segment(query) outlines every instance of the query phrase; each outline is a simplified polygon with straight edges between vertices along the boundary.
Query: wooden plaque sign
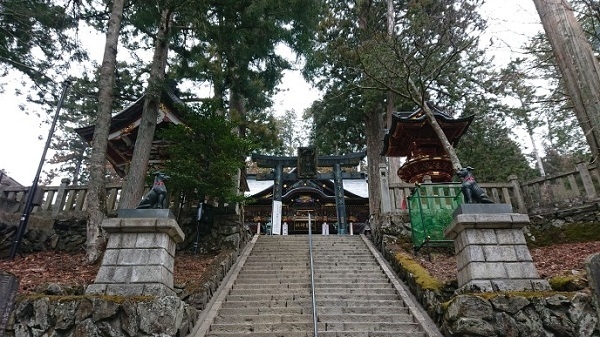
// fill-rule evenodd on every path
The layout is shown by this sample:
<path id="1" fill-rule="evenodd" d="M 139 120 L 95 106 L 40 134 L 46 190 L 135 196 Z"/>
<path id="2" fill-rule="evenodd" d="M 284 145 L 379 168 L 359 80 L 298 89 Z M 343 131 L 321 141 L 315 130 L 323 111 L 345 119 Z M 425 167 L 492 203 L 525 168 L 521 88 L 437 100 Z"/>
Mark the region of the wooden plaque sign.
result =
<path id="1" fill-rule="evenodd" d="M 8 272 L 0 271 L 0 337 L 4 336 L 8 321 L 12 310 L 14 305 L 14 301 L 18 290 L 19 281 L 18 277 Z"/>
<path id="2" fill-rule="evenodd" d="M 317 150 L 313 147 L 298 147 L 298 157 L 297 169 L 298 177 L 302 179 L 311 178 L 315 178 L 317 175 Z"/>

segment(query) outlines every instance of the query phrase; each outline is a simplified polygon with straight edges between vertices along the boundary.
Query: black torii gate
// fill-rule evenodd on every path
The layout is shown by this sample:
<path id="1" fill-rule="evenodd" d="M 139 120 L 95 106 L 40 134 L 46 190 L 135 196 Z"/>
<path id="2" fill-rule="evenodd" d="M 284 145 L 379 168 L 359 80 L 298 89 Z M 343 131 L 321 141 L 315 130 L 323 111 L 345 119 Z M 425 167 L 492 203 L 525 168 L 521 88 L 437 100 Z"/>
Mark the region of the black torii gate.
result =
<path id="1" fill-rule="evenodd" d="M 356 178 L 357 174 L 342 172 L 342 167 L 354 167 L 358 165 L 366 155 L 366 151 L 338 156 L 317 156 L 315 147 L 298 147 L 298 157 L 286 156 L 272 156 L 256 154 L 252 154 L 252 160 L 257 163 L 257 167 L 269 168 L 273 168 L 274 172 L 269 174 L 257 175 L 257 180 L 274 180 L 273 193 L 273 201 L 282 201 L 282 184 L 283 180 L 317 179 L 332 179 L 334 183 L 334 189 L 336 204 L 336 210 L 338 222 L 338 234 L 345 234 L 348 226 L 344 196 L 343 179 Z M 333 173 L 318 173 L 317 167 L 333 167 Z M 297 167 L 296 172 L 283 174 L 283 167 Z"/>

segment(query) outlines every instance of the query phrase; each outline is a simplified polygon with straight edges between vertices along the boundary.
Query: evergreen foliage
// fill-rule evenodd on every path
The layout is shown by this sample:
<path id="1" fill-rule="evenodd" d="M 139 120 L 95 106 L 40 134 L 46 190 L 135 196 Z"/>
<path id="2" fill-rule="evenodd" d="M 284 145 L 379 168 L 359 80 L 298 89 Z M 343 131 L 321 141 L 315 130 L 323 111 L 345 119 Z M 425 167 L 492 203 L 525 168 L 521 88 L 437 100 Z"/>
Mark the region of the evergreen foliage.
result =
<path id="1" fill-rule="evenodd" d="M 190 108 L 178 107 L 184 111 L 183 118 L 185 125 L 171 125 L 159 134 L 163 141 L 167 142 L 166 153 L 168 159 L 164 162 L 164 169 L 171 177 L 170 185 L 177 190 L 196 191 L 200 200 L 204 200 L 204 196 L 228 202 L 239 201 L 239 197 L 231 192 L 235 190 L 234 181 L 230 178 L 236 174 L 238 170 L 244 167 L 244 163 L 240 159 L 252 150 L 251 144 L 231 133 L 233 124 L 217 113 L 215 109 L 206 104 L 201 108 Z"/>
<path id="2" fill-rule="evenodd" d="M 70 8 L 54 1 L 38 0 L 23 1 L 19 0 L 3 0 L 0 6 L 0 74 L 5 77 L 11 69 L 16 70 L 27 76 L 38 86 L 45 86 L 54 82 L 50 75 L 58 72 L 57 68 L 63 71 L 69 67 L 70 62 L 80 62 L 88 59 L 85 51 L 81 49 L 77 41 L 71 35 L 78 25 L 77 8 Z"/>

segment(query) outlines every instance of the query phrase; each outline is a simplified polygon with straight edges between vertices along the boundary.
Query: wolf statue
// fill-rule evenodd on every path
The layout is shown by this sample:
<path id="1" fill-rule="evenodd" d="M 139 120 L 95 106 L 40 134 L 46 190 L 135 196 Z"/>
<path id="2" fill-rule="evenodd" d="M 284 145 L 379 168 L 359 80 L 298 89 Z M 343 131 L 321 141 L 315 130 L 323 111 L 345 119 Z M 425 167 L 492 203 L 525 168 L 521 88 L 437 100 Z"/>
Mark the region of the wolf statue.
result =
<path id="1" fill-rule="evenodd" d="M 164 182 L 170 179 L 170 177 L 164 173 L 160 172 L 156 172 L 152 188 L 148 192 L 142 199 L 136 208 L 137 209 L 163 209 L 167 208 L 167 190 Z"/>
<path id="2" fill-rule="evenodd" d="M 485 193 L 485 191 L 479 186 L 475 180 L 473 173 L 472 175 L 473 168 L 468 166 L 464 168 L 459 169 L 456 173 L 457 176 L 461 178 L 462 182 L 461 190 L 464 196 L 465 203 L 494 203 Z"/>

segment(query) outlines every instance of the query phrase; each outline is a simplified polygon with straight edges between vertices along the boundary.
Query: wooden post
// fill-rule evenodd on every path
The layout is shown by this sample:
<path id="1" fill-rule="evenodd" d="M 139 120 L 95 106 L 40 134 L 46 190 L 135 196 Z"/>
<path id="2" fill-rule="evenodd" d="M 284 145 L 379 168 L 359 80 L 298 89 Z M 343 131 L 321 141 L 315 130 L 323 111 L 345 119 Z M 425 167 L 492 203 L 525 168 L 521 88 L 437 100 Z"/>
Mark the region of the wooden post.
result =
<path id="1" fill-rule="evenodd" d="M 55 204 L 52 208 L 52 216 L 54 217 L 58 216 L 59 212 L 63 210 L 65 202 L 66 196 L 67 196 L 66 189 L 67 187 L 70 183 L 71 182 L 69 178 L 63 178 L 59 187 L 57 195 Z"/>
<path id="2" fill-rule="evenodd" d="M 587 200 L 592 200 L 596 198 L 596 193 L 595 188 L 593 184 L 592 178 L 590 173 L 585 162 L 578 162 L 577 165 L 577 169 L 580 173 L 583 184 L 585 191 Z"/>
<path id="3" fill-rule="evenodd" d="M 517 209 L 518 213 L 528 214 L 527 213 L 527 207 L 523 198 L 522 192 L 521 189 L 520 184 L 516 175 L 510 175 L 509 177 L 509 181 L 513 188 L 513 192 L 517 205 Z"/>

